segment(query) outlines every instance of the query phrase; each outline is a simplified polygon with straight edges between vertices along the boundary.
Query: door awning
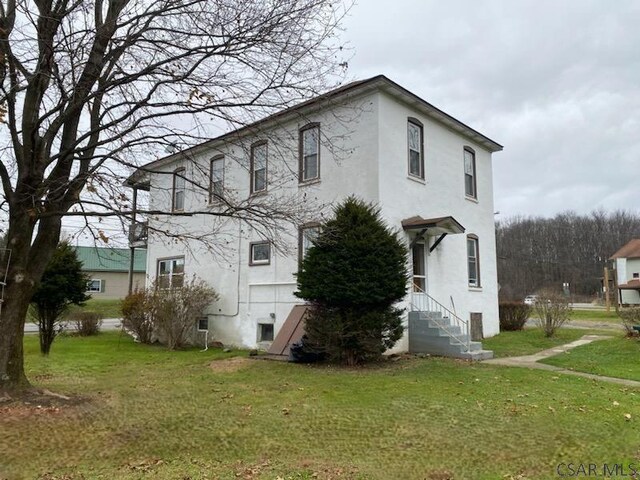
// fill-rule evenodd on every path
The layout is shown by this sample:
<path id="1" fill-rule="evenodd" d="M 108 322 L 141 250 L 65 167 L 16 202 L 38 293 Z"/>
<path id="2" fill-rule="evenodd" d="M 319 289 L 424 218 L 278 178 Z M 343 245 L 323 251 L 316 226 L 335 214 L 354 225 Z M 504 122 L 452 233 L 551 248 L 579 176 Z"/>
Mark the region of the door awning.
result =
<path id="1" fill-rule="evenodd" d="M 451 216 L 425 219 L 419 216 L 415 216 L 402 220 L 401 224 L 404 231 L 417 232 L 421 235 L 426 234 L 433 236 L 445 234 L 459 234 L 465 232 L 465 228 Z"/>

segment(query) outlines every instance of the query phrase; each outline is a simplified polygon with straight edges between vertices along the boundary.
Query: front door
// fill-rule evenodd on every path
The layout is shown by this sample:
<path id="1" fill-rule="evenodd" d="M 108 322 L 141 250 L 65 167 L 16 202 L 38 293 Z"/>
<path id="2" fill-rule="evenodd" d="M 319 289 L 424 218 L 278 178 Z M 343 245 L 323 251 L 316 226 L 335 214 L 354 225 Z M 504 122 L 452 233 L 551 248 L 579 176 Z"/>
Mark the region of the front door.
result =
<path id="1" fill-rule="evenodd" d="M 413 281 L 412 281 L 414 293 L 425 293 L 427 289 L 426 266 L 425 244 L 421 242 L 416 242 L 412 248 Z"/>

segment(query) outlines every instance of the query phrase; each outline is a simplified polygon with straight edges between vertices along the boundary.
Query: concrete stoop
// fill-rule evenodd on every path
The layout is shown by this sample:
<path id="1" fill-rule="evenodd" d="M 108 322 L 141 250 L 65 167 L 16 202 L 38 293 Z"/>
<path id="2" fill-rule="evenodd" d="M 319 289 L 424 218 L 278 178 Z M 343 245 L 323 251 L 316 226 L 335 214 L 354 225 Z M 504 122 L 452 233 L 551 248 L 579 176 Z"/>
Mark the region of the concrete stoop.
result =
<path id="1" fill-rule="evenodd" d="M 408 321 L 409 353 L 424 353 L 448 357 L 459 358 L 474 361 L 484 360 L 493 358 L 493 352 L 489 350 L 484 350 L 481 342 L 471 341 L 467 352 L 467 335 L 462 334 L 460 327 L 451 324 L 450 319 L 442 316 L 441 312 L 409 312 Z"/>

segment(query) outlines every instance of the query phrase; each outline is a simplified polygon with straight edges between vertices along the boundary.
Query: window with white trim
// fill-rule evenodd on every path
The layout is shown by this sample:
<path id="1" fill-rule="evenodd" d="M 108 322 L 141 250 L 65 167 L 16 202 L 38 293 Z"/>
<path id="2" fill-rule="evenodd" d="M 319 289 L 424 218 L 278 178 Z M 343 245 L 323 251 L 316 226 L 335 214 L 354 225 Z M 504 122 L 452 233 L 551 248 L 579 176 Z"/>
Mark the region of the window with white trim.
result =
<path id="1" fill-rule="evenodd" d="M 409 119 L 407 124 L 408 142 L 408 171 L 409 175 L 423 179 L 424 179 L 424 163 L 423 140 L 423 127 L 421 123 L 414 119 Z"/>
<path id="2" fill-rule="evenodd" d="M 477 199 L 476 176 L 476 169 L 475 152 L 471 149 L 465 146 L 464 153 L 464 168 L 465 190 L 465 196 L 472 198 Z"/>
<path id="3" fill-rule="evenodd" d="M 300 182 L 305 182 L 319 178 L 320 174 L 320 132 L 319 125 L 315 124 L 303 128 L 300 132 L 300 170 L 299 174 Z"/>
<path id="4" fill-rule="evenodd" d="M 172 211 L 180 211 L 184 210 L 185 186 L 185 170 L 186 169 L 182 168 L 175 171 L 173 175 L 172 207 Z"/>
<path id="5" fill-rule="evenodd" d="M 468 283 L 470 287 L 480 287 L 479 253 L 479 249 L 478 238 L 474 236 L 467 236 L 467 252 L 468 274 Z"/>
<path id="6" fill-rule="evenodd" d="M 266 242 L 255 242 L 250 244 L 250 265 L 266 265 L 270 264 L 270 243 L 265 241 Z"/>
<path id="7" fill-rule="evenodd" d="M 163 259 L 158 261 L 157 282 L 158 287 L 164 289 L 182 287 L 184 283 L 184 257 L 176 257 L 174 258 Z"/>
<path id="8" fill-rule="evenodd" d="M 210 165 L 210 179 L 209 202 L 211 203 L 221 199 L 224 193 L 224 156 L 217 156 L 212 159 Z"/>
<path id="9" fill-rule="evenodd" d="M 208 317 L 199 317 L 197 321 L 197 330 L 200 331 L 208 331 L 209 327 L 208 322 Z"/>
<path id="10" fill-rule="evenodd" d="M 267 186 L 267 142 L 263 142 L 253 145 L 251 148 L 250 170 L 251 172 L 251 193 L 261 192 L 266 190 Z"/>
<path id="11" fill-rule="evenodd" d="M 86 291 L 88 292 L 92 292 L 97 293 L 102 292 L 102 280 L 100 279 L 92 279 L 87 282 L 87 286 Z"/>

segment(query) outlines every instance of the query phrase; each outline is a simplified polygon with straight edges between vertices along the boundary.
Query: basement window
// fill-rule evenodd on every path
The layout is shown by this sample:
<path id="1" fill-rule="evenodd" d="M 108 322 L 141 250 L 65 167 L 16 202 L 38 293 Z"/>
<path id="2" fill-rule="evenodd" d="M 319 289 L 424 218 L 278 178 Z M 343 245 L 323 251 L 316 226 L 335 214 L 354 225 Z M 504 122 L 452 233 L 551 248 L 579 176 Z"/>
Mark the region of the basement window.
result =
<path id="1" fill-rule="evenodd" d="M 634 273 L 633 274 L 633 278 L 636 279 L 640 278 L 640 273 L 636 272 Z"/>
<path id="2" fill-rule="evenodd" d="M 274 338 L 274 325 L 270 323 L 258 323 L 258 342 L 272 342 Z"/>
<path id="3" fill-rule="evenodd" d="M 197 326 L 198 331 L 208 331 L 209 328 L 208 323 L 208 318 L 206 317 L 202 317 L 198 319 Z"/>

